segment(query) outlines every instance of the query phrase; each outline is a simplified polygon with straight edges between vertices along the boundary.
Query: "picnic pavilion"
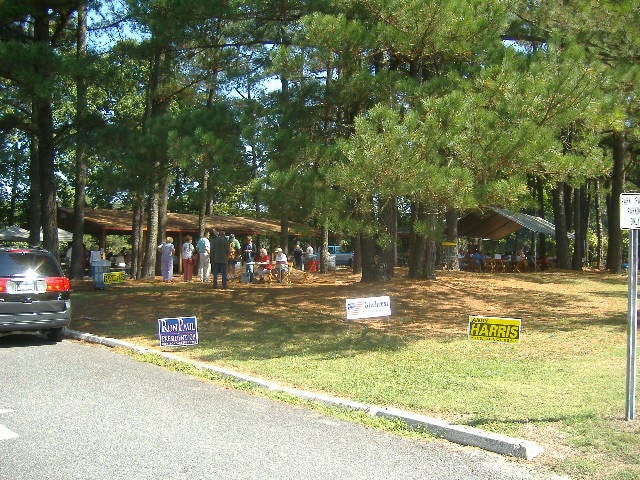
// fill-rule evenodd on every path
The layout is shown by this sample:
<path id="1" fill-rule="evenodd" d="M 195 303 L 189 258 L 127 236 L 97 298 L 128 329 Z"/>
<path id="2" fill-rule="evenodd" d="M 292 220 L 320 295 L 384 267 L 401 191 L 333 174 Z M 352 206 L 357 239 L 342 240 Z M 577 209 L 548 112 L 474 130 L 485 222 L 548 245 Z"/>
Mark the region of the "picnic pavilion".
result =
<path id="1" fill-rule="evenodd" d="M 471 238 L 497 240 L 501 239 L 524 228 L 535 234 L 545 234 L 555 239 L 555 225 L 540 217 L 522 213 L 510 212 L 504 209 L 493 207 L 488 207 L 482 210 L 474 210 L 467 213 L 458 220 L 458 235 Z M 533 235 L 533 256 L 537 259 L 537 246 L 536 235 Z M 575 237 L 573 233 L 568 232 L 567 236 L 571 239 Z"/>
<path id="2" fill-rule="evenodd" d="M 131 211 L 123 210 L 95 209 L 86 209 L 84 217 L 84 233 L 97 236 L 100 245 L 104 250 L 107 235 L 131 235 L 133 230 L 132 225 L 133 215 Z M 247 235 L 273 237 L 278 237 L 281 232 L 281 226 L 279 221 L 270 219 L 233 216 L 225 216 L 211 215 L 205 217 L 205 230 L 223 231 L 228 234 L 232 233 L 239 238 Z M 166 234 L 177 240 L 176 247 L 182 245 L 185 235 L 189 234 L 195 239 L 199 237 L 199 215 L 176 213 L 169 212 L 167 216 L 166 227 Z M 290 222 L 289 227 L 289 235 L 298 236 L 314 237 L 318 235 L 317 230 L 298 223 Z M 63 208 L 58 208 L 58 223 L 62 227 L 72 231 L 73 223 L 73 209 Z M 147 228 L 145 223 L 142 230 L 145 234 Z M 177 253 L 181 255 L 181 248 L 176 248 Z"/>

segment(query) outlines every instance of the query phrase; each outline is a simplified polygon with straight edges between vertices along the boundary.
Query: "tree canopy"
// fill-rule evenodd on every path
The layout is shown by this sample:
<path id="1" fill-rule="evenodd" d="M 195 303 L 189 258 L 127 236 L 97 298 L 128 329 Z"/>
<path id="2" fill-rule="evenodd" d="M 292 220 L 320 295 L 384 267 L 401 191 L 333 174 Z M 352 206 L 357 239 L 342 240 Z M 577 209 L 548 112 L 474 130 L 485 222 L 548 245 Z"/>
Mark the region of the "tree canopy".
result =
<path id="1" fill-rule="evenodd" d="M 408 230 L 409 275 L 433 279 L 438 246 L 457 215 L 471 209 L 493 206 L 522 210 L 552 219 L 557 227 L 557 239 L 546 239 L 562 266 L 582 267 L 588 250 L 600 265 L 606 243 L 608 269 L 619 271 L 623 246 L 616 218 L 618 194 L 637 185 L 640 12 L 632 1 L 572 2 L 473 0 L 440 1 L 430 0 L 271 0 L 233 1 L 121 0 L 116 2 L 68 1 L 0 2 L 0 224 L 27 224 L 34 233 L 44 228 L 44 246 L 58 252 L 56 207 L 76 207 L 76 238 L 81 238 L 83 208 L 126 208 L 132 211 L 135 276 L 153 276 L 157 239 L 163 235 L 167 210 L 199 214 L 201 220 L 208 214 L 260 215 L 279 219 L 284 231 L 280 243 L 286 248 L 288 222 L 305 222 L 321 229 L 325 246 L 329 235 L 353 243 L 365 281 L 389 278 L 397 261 L 398 231 Z M 568 230 L 575 230 L 575 244 L 566 243 Z M 143 217 L 149 234 L 143 244 Z"/>

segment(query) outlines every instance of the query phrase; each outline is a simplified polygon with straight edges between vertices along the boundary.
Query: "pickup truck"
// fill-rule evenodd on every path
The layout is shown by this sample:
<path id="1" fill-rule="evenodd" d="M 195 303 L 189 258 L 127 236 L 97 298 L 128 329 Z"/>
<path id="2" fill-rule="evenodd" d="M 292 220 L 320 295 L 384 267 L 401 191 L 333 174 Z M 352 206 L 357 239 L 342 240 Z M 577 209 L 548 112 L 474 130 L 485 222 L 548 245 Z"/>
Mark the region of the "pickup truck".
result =
<path id="1" fill-rule="evenodd" d="M 353 252 L 344 251 L 340 245 L 329 245 L 328 248 L 329 254 L 335 256 L 335 262 L 336 266 L 345 265 L 352 266 L 353 262 Z"/>

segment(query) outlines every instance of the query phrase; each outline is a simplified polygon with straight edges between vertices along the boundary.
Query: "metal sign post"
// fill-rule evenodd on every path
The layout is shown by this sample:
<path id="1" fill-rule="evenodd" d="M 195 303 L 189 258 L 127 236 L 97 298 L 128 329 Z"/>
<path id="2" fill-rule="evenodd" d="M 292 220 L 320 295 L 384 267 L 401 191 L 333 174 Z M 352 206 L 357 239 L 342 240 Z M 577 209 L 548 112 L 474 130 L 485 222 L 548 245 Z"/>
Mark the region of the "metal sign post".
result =
<path id="1" fill-rule="evenodd" d="M 639 231 L 640 227 L 640 194 L 621 194 L 620 201 L 620 228 L 629 230 L 628 301 L 628 334 L 626 380 L 626 406 L 625 410 L 626 420 L 635 420 L 636 390 L 636 350 L 637 328 L 637 288 Z"/>
<path id="2" fill-rule="evenodd" d="M 636 380 L 636 349 L 637 327 L 637 284 L 638 262 L 638 245 L 639 229 L 633 229 L 629 231 L 629 266 L 628 270 L 629 274 L 628 287 L 628 333 L 627 356 L 626 381 L 626 407 L 625 411 L 627 420 L 634 420 L 635 416 Z"/>

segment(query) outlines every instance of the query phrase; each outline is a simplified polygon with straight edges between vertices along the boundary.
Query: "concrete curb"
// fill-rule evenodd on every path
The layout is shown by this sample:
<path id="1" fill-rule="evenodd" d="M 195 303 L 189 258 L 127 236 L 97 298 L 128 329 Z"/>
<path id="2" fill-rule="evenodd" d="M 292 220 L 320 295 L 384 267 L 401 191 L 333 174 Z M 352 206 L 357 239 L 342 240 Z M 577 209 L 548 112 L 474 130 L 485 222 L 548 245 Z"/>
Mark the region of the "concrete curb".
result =
<path id="1" fill-rule="evenodd" d="M 66 329 L 66 337 L 116 348 L 123 348 L 143 354 L 153 354 L 172 361 L 190 364 L 199 369 L 213 372 L 236 381 L 247 382 L 274 392 L 282 392 L 301 399 L 336 407 L 362 411 L 373 417 L 380 417 L 400 421 L 414 429 L 428 432 L 433 435 L 458 444 L 477 447 L 489 451 L 509 456 L 530 460 L 541 454 L 544 450 L 542 446 L 534 442 L 485 431 L 472 427 L 451 424 L 443 420 L 389 407 L 380 407 L 322 394 L 315 393 L 288 387 L 213 365 L 186 359 L 172 353 L 143 347 L 119 340 Z"/>

